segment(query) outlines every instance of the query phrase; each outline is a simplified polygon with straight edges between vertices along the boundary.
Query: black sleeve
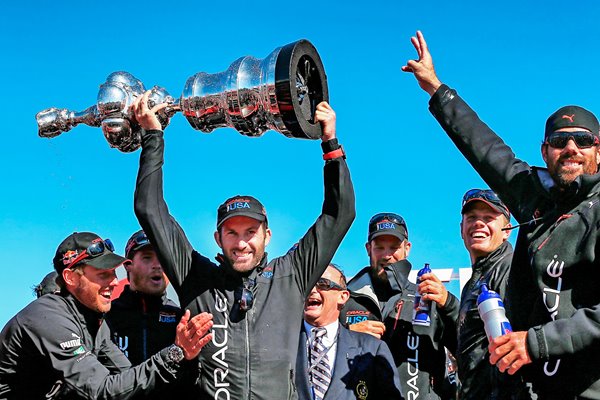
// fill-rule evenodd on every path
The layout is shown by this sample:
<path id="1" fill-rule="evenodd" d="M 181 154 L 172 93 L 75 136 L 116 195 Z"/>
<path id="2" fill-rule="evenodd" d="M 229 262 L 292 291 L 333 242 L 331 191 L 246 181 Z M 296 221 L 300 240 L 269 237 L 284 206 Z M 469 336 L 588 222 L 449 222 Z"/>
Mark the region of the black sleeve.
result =
<path id="1" fill-rule="evenodd" d="M 190 272 L 193 254 L 193 249 L 181 227 L 170 214 L 163 196 L 163 173 L 162 168 L 164 161 L 164 143 L 162 131 L 153 130 L 142 133 L 142 148 L 134 198 L 134 205 L 135 213 L 141 226 L 153 244 L 163 268 L 182 302 L 182 287 L 187 277 Z"/>
<path id="2" fill-rule="evenodd" d="M 174 364 L 167 361 L 165 349 L 140 365 L 133 367 L 115 345 L 110 341 L 108 328 L 99 330 L 97 340 L 102 342 L 97 356 L 83 340 L 79 348 L 60 346 L 65 338 L 73 338 L 73 333 L 78 332 L 77 336 L 81 338 L 86 336 L 71 318 L 59 315 L 47 320 L 43 325 L 39 324 L 28 328 L 24 327 L 20 328 L 20 335 L 28 337 L 24 342 L 39 343 L 41 352 L 49 361 L 50 366 L 57 375 L 62 377 L 61 395 L 65 398 L 100 399 L 129 399 L 150 393 L 154 389 L 175 381 L 189 372 L 188 363 Z"/>
<path id="3" fill-rule="evenodd" d="M 510 147 L 506 145 L 500 137 L 494 133 L 456 93 L 446 85 L 442 85 L 431 98 L 429 103 L 431 112 L 457 147 L 482 178 L 504 201 L 519 222 L 530 219 L 528 215 L 524 216 L 520 215 L 519 208 L 522 198 L 532 196 L 531 169 L 528 164 L 516 158 Z"/>
<path id="4" fill-rule="evenodd" d="M 450 352 L 455 353 L 457 346 L 457 328 L 460 306 L 460 302 L 453 294 L 448 292 L 448 298 L 443 308 L 437 307 L 438 313 L 442 321 L 443 330 L 442 339 L 442 343 Z"/>
<path id="5" fill-rule="evenodd" d="M 286 261 L 290 261 L 294 269 L 300 289 L 306 296 L 327 267 L 331 261 L 342 240 L 349 229 L 355 217 L 355 197 L 349 171 L 344 156 L 326 161 L 324 169 L 324 200 L 321 214 L 316 221 L 299 241 L 297 249 L 283 257 Z"/>

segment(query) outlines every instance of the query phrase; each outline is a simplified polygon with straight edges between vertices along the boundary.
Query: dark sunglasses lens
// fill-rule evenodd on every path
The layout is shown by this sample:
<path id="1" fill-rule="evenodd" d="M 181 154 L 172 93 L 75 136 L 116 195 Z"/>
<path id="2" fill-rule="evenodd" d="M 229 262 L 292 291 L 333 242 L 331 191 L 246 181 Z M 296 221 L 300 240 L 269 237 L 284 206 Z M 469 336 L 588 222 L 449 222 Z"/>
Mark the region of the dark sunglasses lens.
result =
<path id="1" fill-rule="evenodd" d="M 329 290 L 330 288 L 330 281 L 327 280 L 323 278 L 320 278 L 315 285 L 317 289 L 322 290 Z"/>
<path id="2" fill-rule="evenodd" d="M 463 206 L 468 201 L 474 198 L 487 200 L 493 202 L 498 202 L 500 201 L 496 193 L 490 190 L 472 189 L 467 191 L 463 197 Z"/>
<path id="3" fill-rule="evenodd" d="M 240 309 L 243 311 L 247 311 L 252 308 L 253 304 L 253 295 L 252 291 L 246 288 L 243 288 L 241 297 L 240 302 Z"/>
<path id="4" fill-rule="evenodd" d="M 107 239 L 104 240 L 104 242 L 107 248 L 112 252 L 114 252 L 114 246 L 111 240 L 107 238 Z"/>
<path id="5" fill-rule="evenodd" d="M 379 213 L 372 217 L 368 225 L 372 225 L 381 222 L 381 220 L 386 219 L 396 224 L 403 224 L 404 222 L 403 218 L 400 216 L 395 214 L 383 213 Z"/>
<path id="6" fill-rule="evenodd" d="M 87 253 L 91 256 L 95 256 L 100 254 L 104 252 L 105 246 L 103 242 L 98 242 L 91 244 L 87 249 Z"/>
<path id="7" fill-rule="evenodd" d="M 596 137 L 592 133 L 586 132 L 557 132 L 550 135 L 547 140 L 547 143 L 551 146 L 555 148 L 564 148 L 567 144 L 570 139 L 573 139 L 578 148 L 587 148 L 591 147 L 597 143 Z"/>
<path id="8" fill-rule="evenodd" d="M 103 253 L 106 249 L 110 250 L 111 252 L 114 251 L 114 246 L 111 241 L 110 239 L 105 239 L 107 240 L 97 242 L 90 245 L 87 249 L 87 253 L 91 256 L 96 256 Z"/>
<path id="9" fill-rule="evenodd" d="M 143 232 L 142 232 L 137 236 L 135 237 L 134 241 L 136 245 L 145 245 L 149 243 L 149 241 L 145 233 Z"/>
<path id="10" fill-rule="evenodd" d="M 325 278 L 320 278 L 315 285 L 318 290 L 326 291 L 329 290 L 344 290 L 343 287 L 335 282 Z"/>

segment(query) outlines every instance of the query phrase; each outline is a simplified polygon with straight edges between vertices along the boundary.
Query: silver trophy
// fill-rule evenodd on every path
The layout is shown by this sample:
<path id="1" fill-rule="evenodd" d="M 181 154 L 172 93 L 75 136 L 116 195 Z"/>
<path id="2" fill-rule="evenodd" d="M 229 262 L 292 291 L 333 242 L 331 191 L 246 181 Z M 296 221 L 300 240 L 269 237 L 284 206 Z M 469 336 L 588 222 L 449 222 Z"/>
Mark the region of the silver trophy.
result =
<path id="1" fill-rule="evenodd" d="M 129 73 L 123 71 L 111 73 L 107 78 L 105 83 L 100 86 L 97 98 L 97 104 L 81 112 L 77 112 L 65 109 L 49 108 L 36 114 L 39 136 L 50 138 L 55 137 L 81 123 L 96 127 L 100 126 L 109 145 L 125 152 L 131 152 L 140 147 L 141 140 L 140 127 L 137 123 L 130 108 L 135 99 L 146 91 L 142 82 Z M 175 100 L 162 87 L 153 86 L 149 100 L 149 106 L 165 102 L 173 104 Z M 175 106 L 159 112 L 158 117 L 164 130 L 168 124 L 169 119 L 175 112 Z"/>
<path id="2" fill-rule="evenodd" d="M 218 127 L 231 127 L 244 135 L 258 137 L 268 130 L 274 130 L 289 137 L 317 139 L 322 135 L 320 124 L 313 121 L 317 103 L 328 100 L 327 80 L 321 60 L 314 46 L 305 39 L 275 49 L 265 59 L 257 59 L 250 56 L 242 57 L 232 63 L 226 71 L 213 74 L 201 72 L 194 75 L 186 81 L 181 97 L 175 101 L 162 87 L 154 86 L 149 101 L 149 107 L 164 102 L 170 105 L 158 115 L 164 130 L 173 115 L 179 110 L 183 113 L 192 127 L 208 134 Z M 100 88 L 97 104 L 79 113 L 63 109 L 51 108 L 36 114 L 40 137 L 54 137 L 80 123 L 92 126 L 101 126 L 105 136 L 110 145 L 124 152 L 135 151 L 140 145 L 140 128 L 130 110 L 132 102 L 145 91 L 143 83 L 127 72 L 117 72 L 110 75 Z"/>

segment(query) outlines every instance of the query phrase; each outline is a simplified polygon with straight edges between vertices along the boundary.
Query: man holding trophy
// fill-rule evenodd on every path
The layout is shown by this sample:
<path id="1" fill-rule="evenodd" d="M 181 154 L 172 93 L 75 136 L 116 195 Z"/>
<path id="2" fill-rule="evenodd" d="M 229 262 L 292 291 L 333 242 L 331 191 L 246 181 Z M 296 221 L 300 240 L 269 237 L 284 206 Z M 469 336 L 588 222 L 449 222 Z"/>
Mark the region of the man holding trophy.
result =
<path id="1" fill-rule="evenodd" d="M 269 261 L 264 250 L 271 237 L 266 211 L 258 200 L 248 195 L 237 195 L 226 200 L 218 209 L 215 241 L 222 250 L 217 265 L 193 249 L 182 229 L 170 214 L 163 198 L 163 180 L 164 144 L 162 128 L 157 116 L 168 104 L 148 105 L 149 91 L 134 102 L 132 109 L 142 129 L 140 165 L 135 191 L 135 211 L 142 227 L 156 247 L 159 259 L 180 299 L 181 306 L 191 310 L 192 316 L 205 311 L 214 315 L 213 339 L 202 351 L 199 357 L 200 378 L 198 383 L 210 399 L 270 399 L 295 398 L 294 370 L 302 312 L 305 298 L 327 267 L 355 217 L 354 192 L 343 150 L 336 140 L 335 113 L 326 101 L 318 103 L 314 113 L 314 124 L 321 124 L 324 167 L 324 201 L 321 214 L 299 242 L 297 250 Z"/>

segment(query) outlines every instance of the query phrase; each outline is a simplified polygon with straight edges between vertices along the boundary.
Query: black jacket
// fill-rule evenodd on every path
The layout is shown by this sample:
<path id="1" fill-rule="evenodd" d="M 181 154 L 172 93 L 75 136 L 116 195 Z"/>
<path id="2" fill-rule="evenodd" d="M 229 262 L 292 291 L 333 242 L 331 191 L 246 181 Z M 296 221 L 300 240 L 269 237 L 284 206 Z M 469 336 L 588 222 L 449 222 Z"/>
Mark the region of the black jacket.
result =
<path id="1" fill-rule="evenodd" d="M 126 285 L 120 296 L 112 302 L 110 311 L 106 316 L 106 321 L 110 329 L 113 342 L 122 350 L 133 365 L 138 365 L 157 352 L 173 343 L 175 338 L 176 327 L 183 314 L 181 310 L 174 302 L 167 298 L 166 293 L 161 296 L 154 296 L 132 291 L 129 285 Z"/>
<path id="2" fill-rule="evenodd" d="M 296 250 L 267 262 L 266 255 L 258 267 L 254 269 L 250 277 L 240 276 L 221 256 L 217 265 L 194 250 L 177 222 L 170 216 L 163 198 L 163 176 L 162 171 L 164 144 L 161 131 L 150 131 L 143 135 L 139 171 L 135 196 L 135 210 L 142 227 L 157 250 L 160 262 L 178 295 L 182 306 L 190 309 L 193 315 L 205 311 L 213 313 L 213 340 L 200 352 L 201 386 L 208 398 L 255 399 L 278 399 L 295 398 L 294 371 L 304 299 L 328 265 L 355 216 L 353 189 L 345 159 L 341 157 L 327 161 L 324 168 L 325 198 L 321 215 L 300 241 Z M 245 313 L 240 310 L 238 303 L 244 282 L 251 278 L 255 278 L 253 307 Z"/>
<path id="3" fill-rule="evenodd" d="M 384 342 L 370 335 L 351 331 L 340 325 L 338 329 L 337 347 L 334 367 L 331 377 L 331 382 L 323 400 L 345 400 L 352 399 L 369 400 L 384 400 L 403 399 L 400 390 L 398 377 L 392 356 L 388 347 Z M 308 337 L 303 325 L 300 335 L 298 351 L 296 385 L 298 389 L 299 400 L 313 400 L 312 389 L 308 372 Z"/>
<path id="4" fill-rule="evenodd" d="M 405 398 L 436 399 L 453 397 L 453 393 L 447 394 L 443 389 L 446 370 L 446 356 L 444 346 L 452 352 L 456 351 L 456 322 L 458 314 L 458 300 L 450 292 L 444 309 L 440 309 L 433 302 L 430 315 L 432 325 L 427 328 L 419 327 L 415 333 L 412 322 L 416 285 L 408 280 L 411 265 L 406 259 L 391 265 L 393 275 L 391 289 L 392 293 L 388 300 L 380 299 L 370 277 L 370 267 L 365 267 L 347 284 L 352 294 L 342 311 L 341 320 L 343 324 L 348 325 L 366 320 L 384 321 L 386 329 L 383 339 L 389 346 L 399 373 L 402 392 Z"/>
<path id="5" fill-rule="evenodd" d="M 9 321 L 0 334 L 0 399 L 34 400 L 39 399 L 122 399 L 141 398 L 149 393 L 156 387 L 163 387 L 177 378 L 185 375 L 185 361 L 180 366 L 167 362 L 165 349 L 149 358 L 146 362 L 134 367 L 110 339 L 109 330 L 100 315 L 85 307 L 71 296 L 48 294 L 32 302 Z M 193 371 L 193 367 L 186 370 Z"/>
<path id="6" fill-rule="evenodd" d="M 106 314 L 105 319 L 111 331 L 111 337 L 113 341 L 127 357 L 133 365 L 138 365 L 162 349 L 171 345 L 175 341 L 176 327 L 183 314 L 182 310 L 171 300 L 167 298 L 166 292 L 161 296 L 149 295 L 131 290 L 130 285 L 126 285 L 120 296 L 112 302 L 110 312 Z M 193 399 L 197 398 L 197 393 L 191 381 L 180 380 L 163 388 L 155 390 L 145 399 L 162 399 L 166 396 L 180 400 L 188 398 Z"/>
<path id="7" fill-rule="evenodd" d="M 505 300 L 507 282 L 513 251 L 509 242 L 504 242 L 501 246 L 485 257 L 477 260 L 472 266 L 472 276 L 464 286 L 461 294 L 458 327 L 458 341 L 456 355 L 459 376 L 461 384 L 459 398 L 463 400 L 506 399 L 525 399 L 530 398 L 527 388 L 519 376 L 511 376 L 505 373 L 501 373 L 497 368 L 489 363 L 488 340 L 485 333 L 484 325 L 477 308 L 477 298 L 480 292 L 480 285 L 485 282 L 490 289 L 498 293 Z"/>
<path id="8" fill-rule="evenodd" d="M 511 149 L 481 121 L 472 109 L 451 89 L 443 84 L 430 100 L 430 110 L 458 148 L 486 182 L 501 198 L 519 223 L 526 224 L 520 228 L 509 276 L 506 304 L 513 329 L 528 331 L 527 346 L 534 363 L 524 368 L 536 391 L 546 398 L 568 399 L 573 397 L 600 399 L 600 291 L 598 287 L 600 280 L 600 230 L 600 174 L 579 176 L 565 192 L 558 191 L 546 169 L 533 167 L 515 157 Z"/>

